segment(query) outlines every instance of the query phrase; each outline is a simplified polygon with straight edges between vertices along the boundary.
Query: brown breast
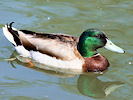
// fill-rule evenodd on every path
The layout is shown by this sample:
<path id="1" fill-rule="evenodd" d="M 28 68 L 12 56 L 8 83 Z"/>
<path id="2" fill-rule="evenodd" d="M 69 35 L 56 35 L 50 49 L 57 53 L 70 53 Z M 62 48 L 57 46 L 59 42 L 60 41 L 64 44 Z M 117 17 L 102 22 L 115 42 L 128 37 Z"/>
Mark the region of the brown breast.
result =
<path id="1" fill-rule="evenodd" d="M 83 66 L 83 72 L 90 72 L 91 71 L 92 72 L 103 71 L 109 67 L 109 63 L 107 59 L 103 56 L 100 54 L 97 55 L 92 57 L 87 57 L 89 58 L 84 57 L 85 62 Z"/>

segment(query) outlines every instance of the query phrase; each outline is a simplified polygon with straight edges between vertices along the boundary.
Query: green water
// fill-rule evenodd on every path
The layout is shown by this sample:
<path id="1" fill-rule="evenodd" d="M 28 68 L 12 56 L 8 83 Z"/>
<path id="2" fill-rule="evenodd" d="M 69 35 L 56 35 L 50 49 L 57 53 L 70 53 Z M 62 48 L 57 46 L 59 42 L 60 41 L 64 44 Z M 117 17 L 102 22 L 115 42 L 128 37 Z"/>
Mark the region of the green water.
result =
<path id="1" fill-rule="evenodd" d="M 102 30 L 107 33 L 108 37 L 116 44 L 123 48 L 127 52 L 124 54 L 119 54 L 102 49 L 99 50 L 100 53 L 107 57 L 111 65 L 103 74 L 99 74 L 91 73 L 73 76 L 74 75 L 67 75 L 52 71 L 43 70 L 27 68 L 27 64 L 25 64 L 16 59 L 12 61 L 8 61 L 3 59 L 14 56 L 14 49 L 12 45 L 8 42 L 2 34 L 0 36 L 0 100 L 132 100 L 133 98 L 133 44 L 132 40 L 133 36 L 133 0 L 0 0 L 0 28 L 4 26 L 4 24 L 14 21 L 15 22 L 14 27 L 21 29 L 27 29 L 40 32 L 60 32 L 73 35 L 78 36 L 85 30 L 89 28 L 97 28 Z M 0 33 L 3 31 L 0 29 Z"/>

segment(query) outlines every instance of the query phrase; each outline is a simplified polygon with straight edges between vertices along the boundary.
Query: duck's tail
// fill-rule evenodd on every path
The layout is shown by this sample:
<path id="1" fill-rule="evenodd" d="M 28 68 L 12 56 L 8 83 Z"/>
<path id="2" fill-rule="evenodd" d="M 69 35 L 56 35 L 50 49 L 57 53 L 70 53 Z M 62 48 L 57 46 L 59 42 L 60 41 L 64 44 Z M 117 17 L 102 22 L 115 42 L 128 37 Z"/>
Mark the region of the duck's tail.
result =
<path id="1" fill-rule="evenodd" d="M 4 26 L 6 27 L 3 27 L 3 32 L 5 37 L 15 46 L 17 46 L 22 45 L 20 40 L 19 37 L 18 30 L 17 29 L 12 27 L 12 24 L 15 22 L 11 22 L 8 26 L 8 24 Z"/>

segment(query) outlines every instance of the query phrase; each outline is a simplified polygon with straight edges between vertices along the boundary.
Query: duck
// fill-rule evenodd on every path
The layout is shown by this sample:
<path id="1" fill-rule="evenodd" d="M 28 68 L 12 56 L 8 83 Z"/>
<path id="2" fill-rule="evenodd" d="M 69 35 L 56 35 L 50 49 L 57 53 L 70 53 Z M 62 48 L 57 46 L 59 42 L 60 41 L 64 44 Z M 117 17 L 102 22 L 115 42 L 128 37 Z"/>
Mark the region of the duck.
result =
<path id="1" fill-rule="evenodd" d="M 79 38 L 74 36 L 69 35 L 60 33 L 41 33 L 35 32 L 28 30 L 19 30 L 11 26 L 14 22 L 9 23 L 11 24 L 6 24 L 3 28 L 3 33 L 6 38 L 14 45 L 15 49 L 19 55 L 27 58 L 28 59 L 29 58 L 33 60 L 38 63 L 42 64 L 54 69 L 54 68 L 61 69 L 65 69 L 76 72 L 101 72 L 105 70 L 109 67 L 109 62 L 106 57 L 97 52 L 97 49 L 104 47 L 105 48 L 112 51 L 120 53 L 125 53 L 125 51 L 121 48 L 117 46 L 112 42 L 111 41 L 104 32 L 98 29 L 93 29 L 93 28 L 85 30 L 80 36 Z M 44 67 L 46 66 L 41 66 L 42 69 L 46 69 Z"/>

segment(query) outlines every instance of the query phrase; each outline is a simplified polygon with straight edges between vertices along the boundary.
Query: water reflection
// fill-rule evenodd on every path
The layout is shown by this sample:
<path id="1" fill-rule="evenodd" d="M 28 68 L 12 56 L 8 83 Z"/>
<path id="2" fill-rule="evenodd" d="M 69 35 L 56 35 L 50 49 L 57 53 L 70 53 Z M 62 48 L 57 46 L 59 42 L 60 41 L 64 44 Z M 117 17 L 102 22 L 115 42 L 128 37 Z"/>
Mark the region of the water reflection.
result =
<path id="1" fill-rule="evenodd" d="M 88 73 L 80 74 L 80 75 L 64 73 L 55 71 L 41 69 L 36 66 L 31 68 L 41 72 L 46 73 L 50 75 L 55 76 L 59 78 L 62 78 L 60 79 L 59 80 L 58 85 L 60 85 L 60 87 L 66 91 L 71 92 L 77 94 L 81 94 L 85 96 L 96 98 L 103 98 L 107 96 L 112 92 L 116 90 L 118 88 L 124 85 L 123 84 L 123 83 L 119 81 L 110 82 L 106 82 L 99 79 L 100 74 L 92 73 Z M 27 64 L 25 58 L 21 57 L 17 57 L 17 55 L 16 51 L 14 51 L 8 60 L 9 60 L 9 61 L 13 68 L 15 68 L 17 67 L 13 64 L 16 63 L 25 67 L 30 68 L 32 67 L 29 67 L 29 64 Z M 78 76 L 79 77 L 74 77 L 74 76 Z"/>
<path id="2" fill-rule="evenodd" d="M 81 94 L 85 95 L 86 96 L 98 98 L 107 96 L 112 92 L 119 87 L 123 85 L 123 83 L 119 81 L 110 82 L 106 82 L 102 81 L 99 79 L 98 80 L 98 76 L 93 74 L 90 74 L 86 75 L 80 75 L 80 76 L 77 82 L 78 82 L 78 83 L 77 87 Z"/>

